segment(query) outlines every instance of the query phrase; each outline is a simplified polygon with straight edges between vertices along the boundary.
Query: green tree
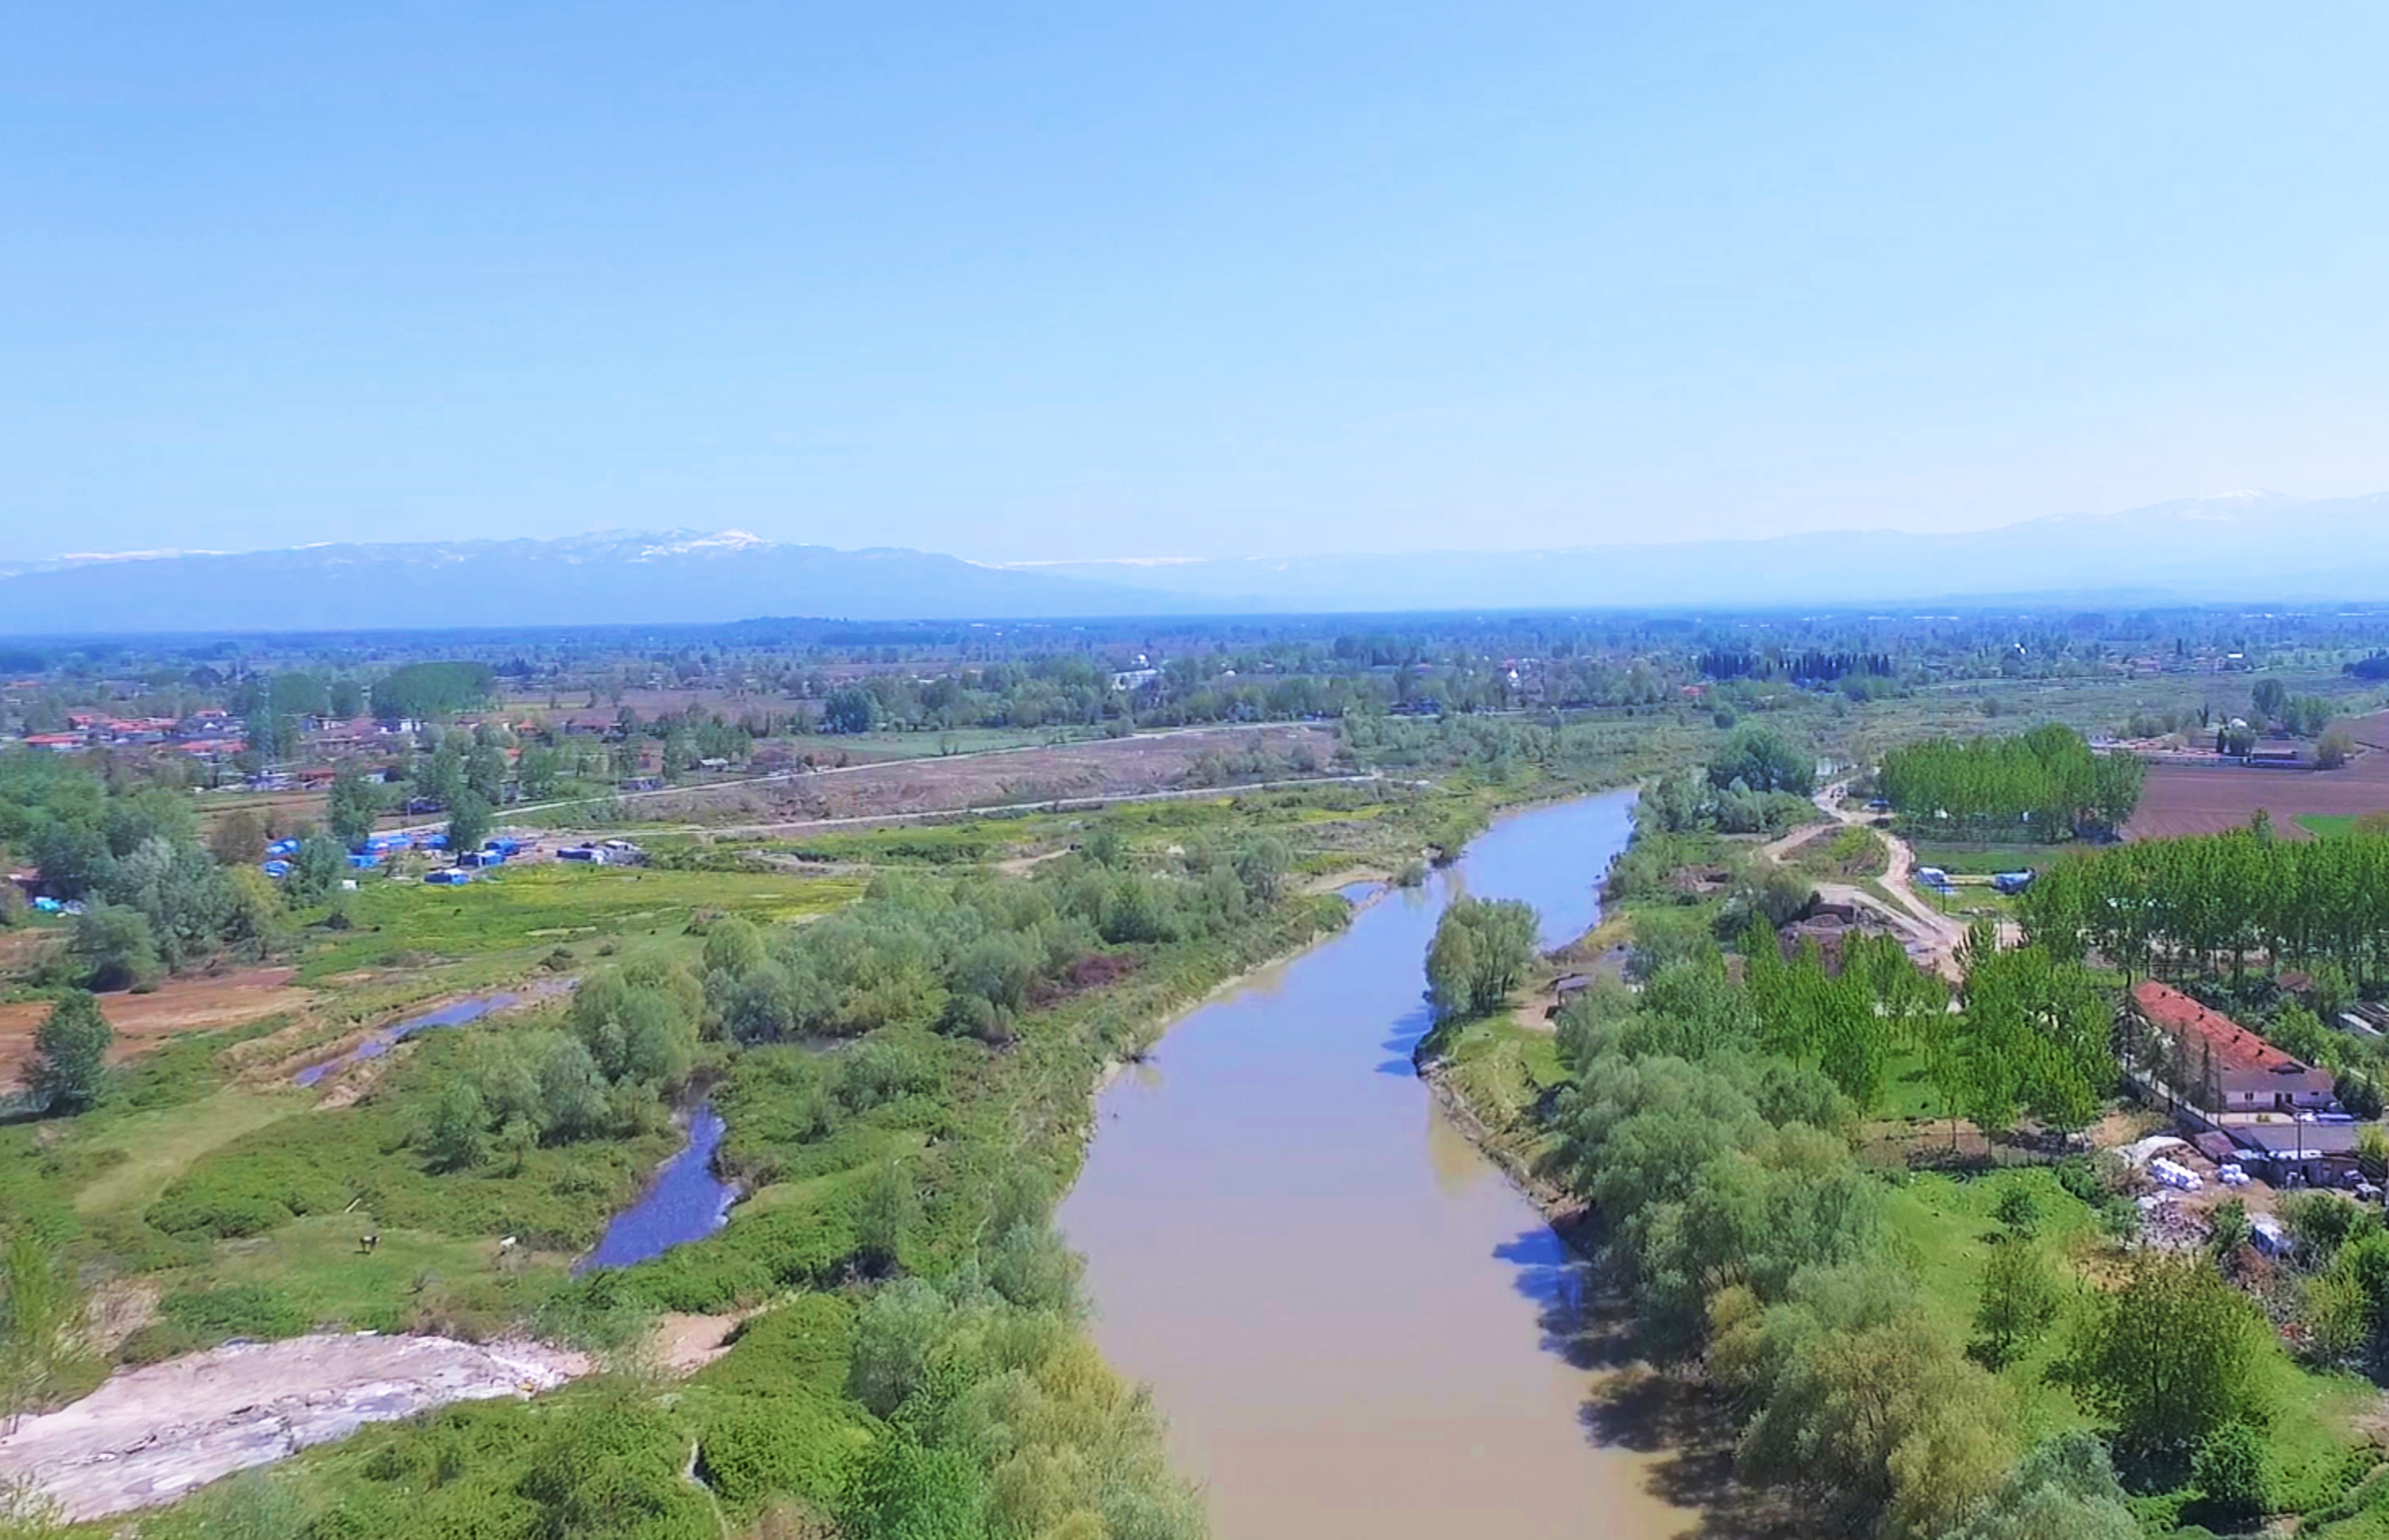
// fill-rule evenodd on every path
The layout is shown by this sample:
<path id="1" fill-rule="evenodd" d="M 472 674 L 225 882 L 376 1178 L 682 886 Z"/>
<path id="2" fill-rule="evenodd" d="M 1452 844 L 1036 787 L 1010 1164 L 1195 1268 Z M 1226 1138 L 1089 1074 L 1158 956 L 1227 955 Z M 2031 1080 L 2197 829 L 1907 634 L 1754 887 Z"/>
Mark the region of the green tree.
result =
<path id="1" fill-rule="evenodd" d="M 80 1331 L 84 1311 L 70 1272 L 29 1232 L 20 1229 L 0 1254 L 0 1431 L 43 1402 L 83 1348 Z"/>
<path id="2" fill-rule="evenodd" d="M 345 848 L 332 838 L 310 835 L 302 840 L 282 885 L 286 904 L 300 908 L 320 902 L 340 889 L 339 885 L 350 873 Z"/>
<path id="3" fill-rule="evenodd" d="M 208 836 L 207 846 L 211 854 L 219 863 L 226 866 L 255 865 L 264 859 L 267 836 L 263 821 L 255 811 L 242 808 L 227 814 Z"/>
<path id="4" fill-rule="evenodd" d="M 477 745 L 467 757 L 465 769 L 466 785 L 493 807 L 502 801 L 507 766 L 503 750 L 492 744 Z"/>
<path id="5" fill-rule="evenodd" d="M 2037 1445 L 1946 1540 L 2140 1540 L 2142 1533 L 2102 1445 L 2089 1433 L 2076 1430 Z"/>
<path id="6" fill-rule="evenodd" d="M 2061 1299 L 2053 1271 L 2040 1250 L 2025 1239 L 2012 1236 L 1994 1246 L 1985 1265 L 1974 1324 L 1978 1338 L 1974 1350 L 1976 1356 L 1995 1370 L 2013 1361 L 2039 1339 L 2056 1317 Z"/>
<path id="7" fill-rule="evenodd" d="M 333 836 L 349 848 L 362 847 L 373 833 L 381 807 L 380 788 L 352 767 L 343 767 L 337 774 L 328 792 L 327 822 Z"/>
<path id="8" fill-rule="evenodd" d="M 37 1031 L 25 1079 L 33 1101 L 47 1113 L 69 1114 L 84 1110 L 97 1099 L 105 1084 L 105 1058 L 115 1036 L 94 996 L 78 990 L 57 1000 Z"/>
<path id="9" fill-rule="evenodd" d="M 1439 1021 L 1489 1013 L 1501 1008 L 1534 962 L 1539 923 L 1533 908 L 1520 901 L 1460 898 L 1448 907 L 1440 918 L 1427 957 L 1427 997 Z"/>
<path id="10" fill-rule="evenodd" d="M 2063 1371 L 2086 1405 L 2111 1423 L 2124 1446 L 2152 1455 L 2186 1454 L 2215 1431 L 2235 1421 L 2262 1422 L 2268 1410 L 2261 1376 L 2269 1336 L 2257 1308 L 2201 1258 L 2146 1256 L 2138 1262 L 2125 1285 L 2094 1299 L 2079 1317 Z"/>
<path id="11" fill-rule="evenodd" d="M 2210 1215 L 2211 1230 L 2208 1249 L 2218 1257 L 2226 1256 L 2249 1241 L 2251 1225 L 2244 1202 L 2233 1198 L 2217 1206 Z"/>
<path id="12" fill-rule="evenodd" d="M 865 1177 L 857 1199 L 856 1213 L 859 1260 L 866 1272 L 886 1275 L 900 1266 L 902 1248 L 919 1215 L 919 1199 L 913 1183 L 894 1158 L 879 1162 Z"/>
<path id="13" fill-rule="evenodd" d="M 544 798 L 552 796 L 557 792 L 561 772 L 560 757 L 555 748 L 543 746 L 533 746 L 523 751 L 517 763 L 517 775 L 522 793 L 527 798 Z"/>
<path id="14" fill-rule="evenodd" d="M 479 1164 L 489 1152 L 488 1113 L 479 1090 L 470 1081 L 452 1082 L 433 1103 L 428 1115 L 421 1144 L 434 1166 L 450 1171 L 468 1169 Z"/>
<path id="15" fill-rule="evenodd" d="M 490 834 L 492 821 L 492 807 L 478 793 L 468 789 L 459 793 L 451 805 L 447 833 L 451 853 L 458 856 L 479 849 Z"/>

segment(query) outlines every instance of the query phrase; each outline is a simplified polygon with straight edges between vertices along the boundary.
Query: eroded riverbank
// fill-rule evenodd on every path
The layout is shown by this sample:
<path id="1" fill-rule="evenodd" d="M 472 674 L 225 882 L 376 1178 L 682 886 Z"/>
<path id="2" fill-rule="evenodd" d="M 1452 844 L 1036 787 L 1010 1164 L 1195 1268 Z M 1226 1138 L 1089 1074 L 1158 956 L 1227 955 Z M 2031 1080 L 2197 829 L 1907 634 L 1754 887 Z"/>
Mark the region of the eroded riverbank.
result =
<path id="1" fill-rule="evenodd" d="M 1088 1259 L 1099 1343 L 1114 1364 L 1154 1385 L 1181 1468 L 1206 1483 L 1220 1540 L 1366 1534 L 1387 1540 L 1446 1535 L 1498 1517 L 1505 1534 L 1655 1539 L 1693 1532 L 1703 1516 L 1667 1495 L 1672 1462 L 1611 1415 L 1610 1378 L 1584 1354 L 1582 1267 L 1543 1216 L 1443 1115 L 1410 1062 L 1426 1025 L 1419 964 L 1441 906 L 1460 889 L 1535 902 L 1556 940 L 1593 923 L 1600 875 L 1629 833 L 1630 791 L 1530 810 L 1504 819 L 1475 844 L 1458 870 L 1367 906 L 1346 933 L 1197 1008 L 1172 1028 L 1153 1062 L 1106 1089 L 1084 1173 L 1059 1217 Z"/>

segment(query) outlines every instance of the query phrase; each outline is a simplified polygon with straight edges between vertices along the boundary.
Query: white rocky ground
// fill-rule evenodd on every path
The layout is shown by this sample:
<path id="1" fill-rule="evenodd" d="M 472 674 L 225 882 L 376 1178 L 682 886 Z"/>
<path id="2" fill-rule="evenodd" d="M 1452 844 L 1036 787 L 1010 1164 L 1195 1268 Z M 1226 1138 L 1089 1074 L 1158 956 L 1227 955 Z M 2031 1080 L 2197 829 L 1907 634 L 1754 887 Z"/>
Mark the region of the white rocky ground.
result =
<path id="1" fill-rule="evenodd" d="M 31 1481 L 78 1521 L 163 1503 L 234 1471 L 280 1459 L 303 1447 L 342 1438 L 368 1423 L 399 1419 L 455 1401 L 533 1394 L 591 1371 L 584 1356 L 530 1343 L 471 1343 L 445 1338 L 360 1334 L 315 1334 L 270 1343 L 237 1343 L 113 1376 L 93 1394 L 59 1411 L 25 1419 L 0 1442 L 0 1479 Z"/>

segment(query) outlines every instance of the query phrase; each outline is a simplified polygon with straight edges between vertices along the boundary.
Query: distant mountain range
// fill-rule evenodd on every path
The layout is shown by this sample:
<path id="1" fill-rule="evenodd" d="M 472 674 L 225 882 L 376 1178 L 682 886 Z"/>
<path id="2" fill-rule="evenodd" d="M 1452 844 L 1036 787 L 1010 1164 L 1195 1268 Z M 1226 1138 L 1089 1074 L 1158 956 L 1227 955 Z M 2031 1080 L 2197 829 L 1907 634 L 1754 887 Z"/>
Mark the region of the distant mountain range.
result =
<path id="1" fill-rule="evenodd" d="M 1185 560 L 1087 560 L 991 566 L 899 548 L 850 551 L 764 540 L 743 532 L 603 533 L 560 540 L 323 545 L 236 554 L 174 553 L 70 556 L 0 566 L 0 634 L 363 630 L 724 621 L 770 616 L 883 620 L 935 618 L 1017 619 L 1198 614 L 1601 607 L 1784 606 L 2049 601 L 2306 603 L 2389 601 L 2389 494 L 2320 501 L 2240 492 L 2104 515 L 2065 515 L 1959 535 L 1853 532 L 1752 541 L 1596 546 L 1531 552 Z"/>
<path id="2" fill-rule="evenodd" d="M 1205 606 L 1279 611 L 1395 610 L 1423 608 L 1766 606 L 2096 598 L 2110 602 L 2389 600 L 2389 493 L 2321 502 L 2245 491 L 2107 514 L 2058 515 L 1982 531 L 1942 535 L 1863 530 L 1745 541 L 1597 546 L 1524 552 L 1189 561 L 1058 562 L 1026 565 L 1021 569 L 1169 592 Z"/>
<path id="3" fill-rule="evenodd" d="M 1171 606 L 1149 592 L 1094 579 L 996 568 L 942 555 L 896 549 L 843 550 L 766 541 L 741 531 L 609 532 L 561 539 L 323 545 L 250 553 L 63 558 L 0 576 L 0 635 L 183 631 L 330 630 L 727 621 L 765 616 L 865 618 L 989 618 L 1148 614 Z"/>

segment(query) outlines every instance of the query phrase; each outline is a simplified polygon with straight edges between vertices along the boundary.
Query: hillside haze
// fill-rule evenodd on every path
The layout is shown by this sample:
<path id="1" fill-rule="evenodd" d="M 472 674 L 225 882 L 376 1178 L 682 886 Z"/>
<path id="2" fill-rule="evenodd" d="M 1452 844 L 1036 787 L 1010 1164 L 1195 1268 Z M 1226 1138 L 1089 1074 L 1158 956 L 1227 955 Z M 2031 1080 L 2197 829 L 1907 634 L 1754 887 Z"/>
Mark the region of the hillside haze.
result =
<path id="1" fill-rule="evenodd" d="M 1268 610 L 1427 609 L 1459 607 L 1752 605 L 2084 597 L 2183 600 L 2347 600 L 2389 597 L 2389 493 L 2310 502 L 2267 492 L 2239 492 L 2106 514 L 2058 515 L 1983 531 L 1942 535 L 1856 530 L 1766 540 L 1592 546 L 1510 553 L 1450 553 L 1177 562 L 1068 562 L 1037 565 L 1028 570 L 1171 591 L 1215 605 Z"/>
<path id="2" fill-rule="evenodd" d="M 1078 617 L 1169 614 L 2022 601 L 2039 598 L 2320 602 L 2389 597 L 2389 493 L 2317 502 L 2254 492 L 2174 502 L 2114 514 L 2063 515 L 1957 535 L 1857 531 L 1756 541 L 1598 546 L 1513 553 L 1448 553 L 1196 560 L 1079 560 L 993 566 L 906 549 L 840 550 L 730 532 L 612 532 L 558 540 L 321 545 L 267 552 L 67 557 L 0 567 L 0 635 L 722 622 L 767 615 L 858 619 Z"/>

